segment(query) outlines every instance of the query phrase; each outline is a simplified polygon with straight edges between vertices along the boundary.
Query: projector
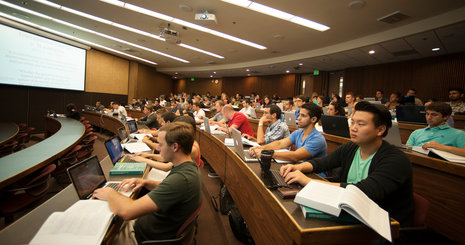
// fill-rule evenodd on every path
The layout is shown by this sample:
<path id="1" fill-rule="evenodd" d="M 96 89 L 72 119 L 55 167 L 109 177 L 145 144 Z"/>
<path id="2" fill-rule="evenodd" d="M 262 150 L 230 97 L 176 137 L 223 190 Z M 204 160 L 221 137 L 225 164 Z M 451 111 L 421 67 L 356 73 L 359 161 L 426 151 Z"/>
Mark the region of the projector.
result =
<path id="1" fill-rule="evenodd" d="M 205 13 L 199 13 L 195 14 L 195 20 L 201 22 L 205 25 L 213 24 L 217 24 L 217 20 L 215 14 L 210 14 L 212 13 L 203 12 Z"/>
<path id="2" fill-rule="evenodd" d="M 160 31 L 160 37 L 164 38 L 168 43 L 178 43 L 180 42 L 179 37 L 179 32 L 175 31 L 176 30 L 171 30 L 167 28 L 165 28 Z"/>

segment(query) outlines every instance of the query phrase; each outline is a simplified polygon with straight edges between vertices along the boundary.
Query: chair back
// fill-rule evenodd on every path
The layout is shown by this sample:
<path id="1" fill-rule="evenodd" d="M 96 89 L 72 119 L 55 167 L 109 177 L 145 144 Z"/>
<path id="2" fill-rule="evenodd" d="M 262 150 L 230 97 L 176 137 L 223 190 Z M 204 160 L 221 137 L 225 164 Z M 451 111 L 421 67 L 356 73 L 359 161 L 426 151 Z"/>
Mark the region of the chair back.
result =
<path id="1" fill-rule="evenodd" d="M 195 223 L 194 221 L 196 220 L 199 214 L 202 204 L 202 202 L 197 209 L 191 214 L 181 226 L 178 230 L 176 236 L 178 237 L 187 230 L 188 227 Z"/>
<path id="2" fill-rule="evenodd" d="M 426 215 L 430 205 L 430 202 L 425 198 L 418 194 L 414 192 L 413 194 L 414 198 L 414 227 L 424 226 L 426 218 Z"/>

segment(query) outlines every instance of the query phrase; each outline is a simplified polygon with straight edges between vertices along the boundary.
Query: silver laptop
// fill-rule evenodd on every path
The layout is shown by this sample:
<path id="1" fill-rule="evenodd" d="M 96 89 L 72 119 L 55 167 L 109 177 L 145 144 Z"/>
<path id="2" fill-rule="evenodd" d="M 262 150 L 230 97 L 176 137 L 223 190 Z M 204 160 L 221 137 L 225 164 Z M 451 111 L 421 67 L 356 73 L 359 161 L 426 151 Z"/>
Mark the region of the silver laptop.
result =
<path id="1" fill-rule="evenodd" d="M 293 127 L 297 126 L 295 114 L 295 112 L 285 112 L 285 120 L 287 125 L 289 126 L 293 126 Z"/>
<path id="2" fill-rule="evenodd" d="M 260 103 L 254 103 L 254 106 L 252 106 L 256 109 L 260 109 L 261 105 Z"/>
<path id="3" fill-rule="evenodd" d="M 222 131 L 216 130 L 211 131 L 213 130 L 211 130 L 209 122 L 209 118 L 207 117 L 203 117 L 205 131 L 210 134 L 215 135 L 224 135 L 227 133 Z"/>
<path id="4" fill-rule="evenodd" d="M 234 146 L 233 148 L 234 150 L 239 156 L 241 158 L 246 162 L 258 162 L 257 158 L 251 156 L 248 150 L 244 150 L 242 141 L 242 137 L 240 131 L 234 128 L 231 128 L 232 133 L 232 137 L 234 141 Z"/>
<path id="5" fill-rule="evenodd" d="M 381 104 L 381 101 L 377 101 L 373 100 L 374 101 L 368 101 L 369 103 L 374 104 Z"/>
<path id="6" fill-rule="evenodd" d="M 384 140 L 393 145 L 400 148 L 404 149 L 408 149 L 409 147 L 403 144 L 402 144 L 399 130 L 398 123 L 394 123 L 393 121 L 392 126 L 389 130 L 388 133 L 384 139 Z"/>
<path id="7" fill-rule="evenodd" d="M 138 141 L 135 139 L 131 139 L 128 134 L 126 128 L 127 127 L 122 127 L 118 129 L 119 136 L 121 141 L 121 144 L 132 143 L 134 143 Z"/>
<path id="8" fill-rule="evenodd" d="M 96 155 L 93 156 L 78 163 L 74 165 L 67 169 L 67 172 L 73 185 L 75 188 L 80 199 L 90 199 L 95 189 L 106 187 L 110 187 L 117 190 L 117 186 L 122 182 L 118 181 L 107 181 L 104 174 L 99 161 Z M 132 194 L 132 191 L 124 192 L 120 190 L 120 193 L 128 197 Z"/>

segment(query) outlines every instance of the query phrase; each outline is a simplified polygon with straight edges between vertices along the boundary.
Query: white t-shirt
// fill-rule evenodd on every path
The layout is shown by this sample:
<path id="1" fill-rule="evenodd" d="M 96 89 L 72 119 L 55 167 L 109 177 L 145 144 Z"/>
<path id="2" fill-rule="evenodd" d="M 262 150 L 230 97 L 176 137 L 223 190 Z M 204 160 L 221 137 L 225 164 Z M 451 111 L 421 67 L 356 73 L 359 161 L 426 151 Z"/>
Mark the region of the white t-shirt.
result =
<path id="1" fill-rule="evenodd" d="M 245 108 L 245 107 L 240 110 L 239 112 L 243 113 L 244 114 L 248 117 L 252 117 L 255 118 L 256 116 L 255 109 L 251 107 L 253 106 L 251 106 L 247 107 L 249 108 Z"/>
<path id="2" fill-rule="evenodd" d="M 118 110 L 118 115 L 121 119 L 122 117 L 123 114 L 126 118 L 127 116 L 127 112 L 124 106 L 119 106 L 117 110 Z"/>
<path id="3" fill-rule="evenodd" d="M 199 119 L 199 116 L 203 117 L 201 118 L 205 117 L 205 113 L 204 110 L 200 109 L 198 111 L 194 111 L 193 115 L 194 115 L 196 121 L 201 121 L 201 119 Z"/>

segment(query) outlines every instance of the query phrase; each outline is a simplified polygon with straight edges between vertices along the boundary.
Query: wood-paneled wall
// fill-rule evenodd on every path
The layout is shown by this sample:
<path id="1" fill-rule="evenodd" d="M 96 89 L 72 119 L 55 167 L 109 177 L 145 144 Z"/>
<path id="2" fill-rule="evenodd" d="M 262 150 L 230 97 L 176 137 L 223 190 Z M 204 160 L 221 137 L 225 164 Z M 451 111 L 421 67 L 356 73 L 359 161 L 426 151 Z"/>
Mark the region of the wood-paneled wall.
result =
<path id="1" fill-rule="evenodd" d="M 169 75 L 167 75 L 157 72 L 155 68 L 132 61 L 131 61 L 130 65 L 129 84 L 129 89 L 128 98 L 130 101 L 133 97 L 138 98 L 146 98 L 153 99 L 163 94 L 166 95 L 174 90 L 174 83 Z"/>
<path id="2" fill-rule="evenodd" d="M 174 81 L 174 93 L 180 93 L 185 92 L 189 94 L 194 93 L 206 94 L 209 91 L 211 95 L 216 96 L 220 95 L 222 91 L 222 83 L 223 85 L 222 79 L 214 78 L 196 78 L 193 82 L 189 79 L 180 79 Z"/>
<path id="3" fill-rule="evenodd" d="M 285 98 L 287 97 L 291 97 L 294 95 L 294 91 L 296 84 L 296 74 L 286 74 L 284 75 L 275 75 L 255 77 L 229 77 L 223 78 L 222 91 L 228 94 L 229 97 L 237 93 L 245 95 L 249 95 L 253 92 L 258 92 L 261 96 L 266 95 L 271 96 L 276 93 L 280 96 Z"/>
<path id="4" fill-rule="evenodd" d="M 398 92 L 405 94 L 409 88 L 415 88 L 417 91 L 417 96 L 423 100 L 434 98 L 444 101 L 448 101 L 448 89 L 454 87 L 465 88 L 465 53 L 459 53 L 457 54 L 447 55 L 416 60 L 354 68 L 349 68 L 345 70 L 344 85 L 344 93 L 352 91 L 365 97 L 374 97 L 376 90 L 380 89 L 385 91 L 385 97 L 389 97 L 389 93 Z"/>

